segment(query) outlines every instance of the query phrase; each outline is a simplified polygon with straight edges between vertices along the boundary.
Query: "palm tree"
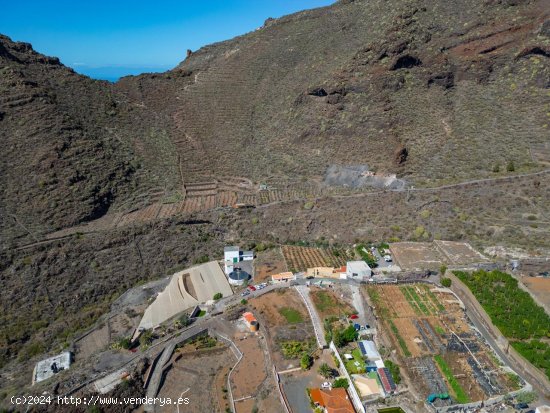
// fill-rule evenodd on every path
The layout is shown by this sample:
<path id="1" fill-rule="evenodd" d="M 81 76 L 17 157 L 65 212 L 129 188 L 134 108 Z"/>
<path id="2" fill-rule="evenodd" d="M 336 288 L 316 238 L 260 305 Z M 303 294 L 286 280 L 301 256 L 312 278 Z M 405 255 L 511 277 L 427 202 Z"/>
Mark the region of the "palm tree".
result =
<path id="1" fill-rule="evenodd" d="M 322 363 L 319 367 L 318 369 L 318 373 L 323 377 L 327 379 L 331 377 L 332 375 L 332 370 L 327 363 Z"/>

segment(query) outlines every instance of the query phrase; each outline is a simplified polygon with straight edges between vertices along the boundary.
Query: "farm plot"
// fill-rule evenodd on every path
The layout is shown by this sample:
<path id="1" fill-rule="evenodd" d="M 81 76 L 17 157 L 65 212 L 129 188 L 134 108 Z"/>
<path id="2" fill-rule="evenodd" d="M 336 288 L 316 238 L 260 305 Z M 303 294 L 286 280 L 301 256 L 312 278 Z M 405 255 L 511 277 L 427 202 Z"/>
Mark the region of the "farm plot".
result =
<path id="1" fill-rule="evenodd" d="M 318 313 L 320 318 L 323 320 L 329 317 L 346 317 L 356 312 L 356 310 L 348 303 L 340 298 L 333 290 L 314 287 L 310 287 L 310 295 Z"/>
<path id="2" fill-rule="evenodd" d="M 452 295 L 433 288 L 426 284 L 410 284 L 401 286 L 389 285 L 382 285 L 366 287 L 377 316 L 392 345 L 397 350 L 401 364 L 405 367 L 413 385 L 419 393 L 427 397 L 430 393 L 449 393 L 451 400 L 437 400 L 435 405 L 460 404 L 484 399 L 516 389 L 506 372 L 494 362 L 495 358 L 490 348 L 476 330 L 472 329 L 465 314 Z"/>
<path id="3" fill-rule="evenodd" d="M 260 324 L 263 333 L 267 338 L 273 362 L 279 371 L 299 366 L 299 359 L 303 351 L 309 351 L 310 347 L 315 349 L 315 341 L 313 328 L 306 308 L 298 294 L 295 290 L 286 288 L 273 291 L 250 300 L 249 304 Z"/>
<path id="4" fill-rule="evenodd" d="M 487 258 L 472 248 L 470 244 L 462 242 L 435 240 L 434 244 L 445 257 L 454 265 L 464 265 L 474 263 L 480 263 L 489 262 L 488 258 Z"/>
<path id="5" fill-rule="evenodd" d="M 319 267 L 340 267 L 345 265 L 348 257 L 345 251 L 341 249 L 331 248 L 322 248 L 295 246 L 290 246 L 286 245 L 282 247 L 282 251 L 289 270 L 293 272 L 304 271 L 308 268 Z"/>
<path id="6" fill-rule="evenodd" d="M 415 271 L 427 269 L 438 269 L 445 260 L 441 254 L 432 243 L 424 242 L 399 242 L 390 244 L 390 250 L 394 259 L 399 266 L 401 268 L 406 271 Z"/>

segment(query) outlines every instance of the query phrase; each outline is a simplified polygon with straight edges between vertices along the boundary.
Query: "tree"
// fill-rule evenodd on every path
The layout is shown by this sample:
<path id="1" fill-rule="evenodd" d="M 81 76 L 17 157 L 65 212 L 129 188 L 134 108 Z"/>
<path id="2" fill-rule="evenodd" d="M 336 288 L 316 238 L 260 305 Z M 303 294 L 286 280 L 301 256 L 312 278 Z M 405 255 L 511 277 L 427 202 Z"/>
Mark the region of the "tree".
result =
<path id="1" fill-rule="evenodd" d="M 507 165 L 507 168 L 506 168 L 508 172 L 511 172 L 515 171 L 515 166 L 513 161 L 511 160 L 510 160 Z"/>
<path id="2" fill-rule="evenodd" d="M 308 354 L 304 354 L 301 358 L 300 363 L 302 370 L 307 370 L 312 366 L 313 362 L 313 358 Z"/>
<path id="3" fill-rule="evenodd" d="M 218 300 L 222 298 L 223 296 L 223 294 L 219 292 L 215 294 L 214 294 L 213 298 L 214 300 Z"/>
<path id="4" fill-rule="evenodd" d="M 347 379 L 343 377 L 336 379 L 333 383 L 333 388 L 346 388 L 346 390 L 349 386 L 349 383 Z"/>
<path id="5" fill-rule="evenodd" d="M 449 288 L 452 284 L 452 280 L 449 278 L 441 278 L 441 282 L 442 286 Z"/>
<path id="6" fill-rule="evenodd" d="M 440 274 L 443 275 L 445 274 L 447 270 L 447 266 L 445 265 L 441 265 L 440 268 Z"/>
<path id="7" fill-rule="evenodd" d="M 332 335 L 332 339 L 336 347 L 343 347 L 346 343 L 341 331 L 339 330 L 335 330 Z"/>
<path id="8" fill-rule="evenodd" d="M 353 325 L 349 325 L 343 332 L 343 337 L 346 343 L 347 345 L 347 343 L 355 341 L 358 335 L 357 331 Z"/>
<path id="9" fill-rule="evenodd" d="M 130 349 L 131 345 L 131 341 L 129 338 L 125 337 L 119 340 L 119 344 L 121 348 L 126 349 Z"/>
<path id="10" fill-rule="evenodd" d="M 318 373 L 323 377 L 326 378 L 330 378 L 332 375 L 332 370 L 330 367 L 327 363 L 322 363 L 318 369 Z"/>
<path id="11" fill-rule="evenodd" d="M 186 313 L 184 313 L 178 320 L 178 321 L 181 326 L 181 327 L 185 327 L 191 324 L 191 320 L 188 314 Z"/>

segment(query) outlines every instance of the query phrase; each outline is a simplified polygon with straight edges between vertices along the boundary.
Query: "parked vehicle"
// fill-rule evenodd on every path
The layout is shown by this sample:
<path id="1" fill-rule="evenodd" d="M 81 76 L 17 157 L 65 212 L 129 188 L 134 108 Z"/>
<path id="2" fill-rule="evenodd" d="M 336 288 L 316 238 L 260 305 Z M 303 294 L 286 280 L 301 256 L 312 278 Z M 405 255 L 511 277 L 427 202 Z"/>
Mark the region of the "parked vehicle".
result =
<path id="1" fill-rule="evenodd" d="M 324 382 L 323 384 L 322 382 L 321 388 L 330 389 L 331 387 L 330 383 L 328 382 Z"/>
<path id="2" fill-rule="evenodd" d="M 389 255 L 385 255 L 384 258 L 385 261 L 388 262 L 392 262 L 392 257 Z"/>
<path id="3" fill-rule="evenodd" d="M 250 294 L 250 291 L 246 290 L 242 292 L 241 295 L 241 296 L 245 297 L 243 296 L 246 296 Z"/>
<path id="4" fill-rule="evenodd" d="M 251 285 L 251 286 L 246 287 L 251 291 L 256 291 L 256 288 L 255 287 Z"/>

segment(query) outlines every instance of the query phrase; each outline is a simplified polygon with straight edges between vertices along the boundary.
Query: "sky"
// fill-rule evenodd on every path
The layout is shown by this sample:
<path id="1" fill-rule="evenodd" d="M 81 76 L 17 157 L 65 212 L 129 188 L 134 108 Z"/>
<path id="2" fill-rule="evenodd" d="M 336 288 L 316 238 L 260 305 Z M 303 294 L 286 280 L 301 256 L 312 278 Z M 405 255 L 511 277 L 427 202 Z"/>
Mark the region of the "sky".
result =
<path id="1" fill-rule="evenodd" d="M 155 1 L 134 0 L 70 0 L 3 1 L 0 14 L 0 32 L 17 41 L 31 42 L 34 49 L 43 54 L 59 57 L 62 63 L 92 77 L 114 80 L 122 75 L 166 70 L 175 66 L 185 58 L 187 49 L 196 50 L 202 46 L 249 32 L 261 26 L 268 17 L 278 17 L 298 11 L 332 4 L 334 0 L 162 0 Z"/>

